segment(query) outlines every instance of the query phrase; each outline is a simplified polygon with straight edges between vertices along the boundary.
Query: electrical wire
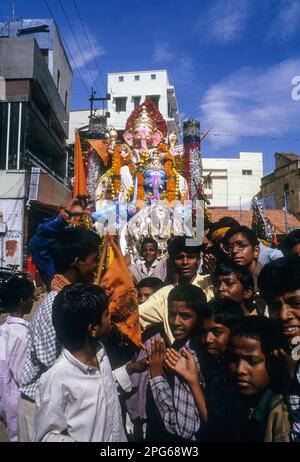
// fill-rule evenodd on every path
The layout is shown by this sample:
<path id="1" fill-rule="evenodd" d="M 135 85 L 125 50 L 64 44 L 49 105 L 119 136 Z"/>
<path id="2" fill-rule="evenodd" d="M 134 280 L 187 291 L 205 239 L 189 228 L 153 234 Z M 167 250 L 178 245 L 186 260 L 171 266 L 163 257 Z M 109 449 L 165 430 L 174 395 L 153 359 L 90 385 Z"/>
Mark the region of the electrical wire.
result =
<path id="1" fill-rule="evenodd" d="M 44 2 L 49 11 L 52 18 L 55 23 L 60 35 L 69 55 L 72 60 L 81 79 L 87 92 L 88 96 L 90 96 L 90 91 L 74 59 L 64 38 L 63 35 L 56 22 L 54 16 L 50 7 L 47 1 L 48 0 L 44 0 Z"/>
<path id="2" fill-rule="evenodd" d="M 90 76 L 91 82 L 94 87 L 99 91 L 99 90 L 91 73 L 88 65 L 85 58 L 83 53 L 76 36 L 73 28 L 70 22 L 65 9 L 63 5 L 61 0 L 58 0 L 66 20 L 69 26 L 74 38 L 79 50 L 86 67 L 87 70 Z"/>
<path id="3" fill-rule="evenodd" d="M 75 0 L 73 0 L 74 6 L 75 8 L 80 21 L 86 38 L 90 48 L 92 55 L 101 79 L 103 86 L 104 91 L 106 94 L 106 87 L 102 74 L 100 70 L 96 59 L 93 51 L 92 46 L 87 33 L 85 26 L 83 22 L 77 5 Z"/>

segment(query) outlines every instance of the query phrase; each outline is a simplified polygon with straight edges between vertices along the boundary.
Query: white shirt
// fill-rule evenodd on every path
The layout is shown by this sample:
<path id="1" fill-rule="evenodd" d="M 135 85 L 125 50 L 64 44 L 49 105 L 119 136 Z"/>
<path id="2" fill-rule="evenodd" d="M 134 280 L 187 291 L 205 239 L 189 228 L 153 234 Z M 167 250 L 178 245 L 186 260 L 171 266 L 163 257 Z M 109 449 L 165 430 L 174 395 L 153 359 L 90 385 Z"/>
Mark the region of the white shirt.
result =
<path id="1" fill-rule="evenodd" d="M 68 350 L 64 349 L 61 355 L 50 369 L 41 376 L 36 391 L 36 397 L 37 413 L 35 423 L 35 434 L 34 441 L 53 442 L 127 442 L 123 425 L 120 405 L 116 386 L 110 364 L 104 347 L 99 341 L 99 349 L 97 353 L 99 368 L 85 365 L 74 357 Z"/>
<path id="2" fill-rule="evenodd" d="M 146 278 L 151 277 L 155 277 L 159 278 L 163 283 L 165 280 L 167 275 L 167 271 L 166 264 L 167 260 L 168 259 L 164 258 L 160 260 L 156 259 L 148 269 L 145 263 L 146 262 L 142 261 L 134 263 L 129 266 L 129 270 L 134 278 L 136 283 L 137 283 Z"/>
<path id="3" fill-rule="evenodd" d="M 7 316 L 6 321 L 0 328 L 0 418 L 6 423 L 10 441 L 17 441 L 17 407 L 20 395 L 19 387 L 22 368 L 24 364 L 27 346 L 27 340 L 28 322 L 22 318 L 18 317 Z"/>

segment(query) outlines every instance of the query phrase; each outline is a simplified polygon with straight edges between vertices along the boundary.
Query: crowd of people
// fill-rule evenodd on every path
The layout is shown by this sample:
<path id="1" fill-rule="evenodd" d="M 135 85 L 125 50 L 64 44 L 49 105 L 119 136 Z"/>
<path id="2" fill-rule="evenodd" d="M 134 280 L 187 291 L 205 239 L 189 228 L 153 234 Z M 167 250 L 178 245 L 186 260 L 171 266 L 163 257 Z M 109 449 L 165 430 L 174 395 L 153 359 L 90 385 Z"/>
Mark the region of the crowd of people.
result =
<path id="1" fill-rule="evenodd" d="M 39 225 L 29 244 L 29 248 L 47 287 L 47 291 L 29 323 L 23 317 L 31 311 L 34 299 L 34 285 L 26 279 L 12 277 L 2 290 L 1 298 L 8 314 L 5 323 L 0 326 L 0 418 L 6 425 L 10 441 L 170 442 L 233 441 L 300 442 L 300 230 L 291 231 L 279 249 L 271 248 L 250 229 L 227 216 L 216 223 L 205 222 L 205 237 L 202 246 L 189 245 L 185 236 L 174 236 L 168 242 L 168 258 L 159 258 L 158 243 L 150 237 L 143 239 L 139 262 L 131 262 L 127 255 L 128 267 L 138 294 L 138 309 L 144 349 L 135 345 L 111 323 L 109 308 L 109 292 L 94 282 L 99 260 L 100 237 L 93 231 L 69 224 L 67 211 Z"/>

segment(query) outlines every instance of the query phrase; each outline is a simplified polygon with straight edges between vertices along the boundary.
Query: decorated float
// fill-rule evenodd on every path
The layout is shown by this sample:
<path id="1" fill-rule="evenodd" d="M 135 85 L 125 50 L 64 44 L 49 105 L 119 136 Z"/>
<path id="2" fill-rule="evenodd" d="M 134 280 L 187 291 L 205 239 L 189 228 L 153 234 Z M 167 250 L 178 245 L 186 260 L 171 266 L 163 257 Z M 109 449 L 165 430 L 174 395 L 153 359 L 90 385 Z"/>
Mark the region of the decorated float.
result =
<path id="1" fill-rule="evenodd" d="M 173 235 L 195 235 L 195 215 L 202 217 L 207 213 L 206 206 L 200 206 L 208 202 L 203 192 L 202 165 L 200 143 L 204 136 L 200 137 L 200 123 L 196 120 L 187 119 L 183 125 L 183 148 L 177 145 L 177 136 L 175 132 L 168 133 L 167 124 L 157 107 L 151 99 L 147 99 L 133 111 L 127 121 L 122 141 L 118 133 L 113 127 L 107 128 L 104 123 L 90 125 L 87 142 L 88 146 L 85 163 L 86 187 L 81 194 L 77 187 L 74 194 L 79 197 L 89 198 L 88 206 L 91 210 L 96 229 L 100 235 L 115 234 L 123 254 L 130 253 L 133 260 L 138 258 L 141 242 L 146 237 L 151 237 L 157 240 L 161 256 L 166 255 L 167 241 Z M 75 175 L 75 183 L 79 185 L 78 178 L 82 172 Z M 80 170 L 76 159 L 78 171 Z"/>

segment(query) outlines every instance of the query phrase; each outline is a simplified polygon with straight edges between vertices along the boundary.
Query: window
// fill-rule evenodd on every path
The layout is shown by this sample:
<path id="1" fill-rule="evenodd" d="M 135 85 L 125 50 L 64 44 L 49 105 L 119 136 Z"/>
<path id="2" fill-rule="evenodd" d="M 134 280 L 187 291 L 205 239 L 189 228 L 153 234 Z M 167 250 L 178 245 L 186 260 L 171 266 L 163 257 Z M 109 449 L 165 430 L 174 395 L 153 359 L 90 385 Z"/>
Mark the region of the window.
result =
<path id="1" fill-rule="evenodd" d="M 59 93 L 60 87 L 60 72 L 58 69 L 57 74 L 57 89 Z"/>
<path id="2" fill-rule="evenodd" d="M 208 189 L 212 189 L 212 179 L 210 175 L 208 175 L 204 180 L 204 187 Z"/>
<path id="3" fill-rule="evenodd" d="M 151 74 L 151 80 L 156 80 L 156 74 Z"/>
<path id="4" fill-rule="evenodd" d="M 132 99 L 134 106 L 134 108 L 138 107 L 140 105 L 141 97 L 142 96 L 133 96 Z"/>
<path id="5" fill-rule="evenodd" d="M 247 176 L 252 175 L 252 170 L 242 170 L 242 175 L 249 175 Z"/>
<path id="6" fill-rule="evenodd" d="M 147 97 L 151 98 L 152 102 L 153 101 L 157 108 L 159 107 L 159 100 L 160 96 L 158 95 L 148 95 Z"/>
<path id="7" fill-rule="evenodd" d="M 135 75 L 134 78 L 135 81 L 139 81 L 140 80 L 140 76 L 139 75 Z"/>
<path id="8" fill-rule="evenodd" d="M 68 93 L 66 90 L 65 95 L 65 105 L 64 103 L 65 110 L 67 108 L 68 98 Z"/>
<path id="9" fill-rule="evenodd" d="M 114 100 L 116 107 L 116 112 L 126 112 L 126 103 L 127 97 L 117 97 L 119 98 L 114 98 Z"/>
<path id="10" fill-rule="evenodd" d="M 118 78 L 119 82 L 123 82 L 124 80 L 124 76 L 119 76 Z"/>

